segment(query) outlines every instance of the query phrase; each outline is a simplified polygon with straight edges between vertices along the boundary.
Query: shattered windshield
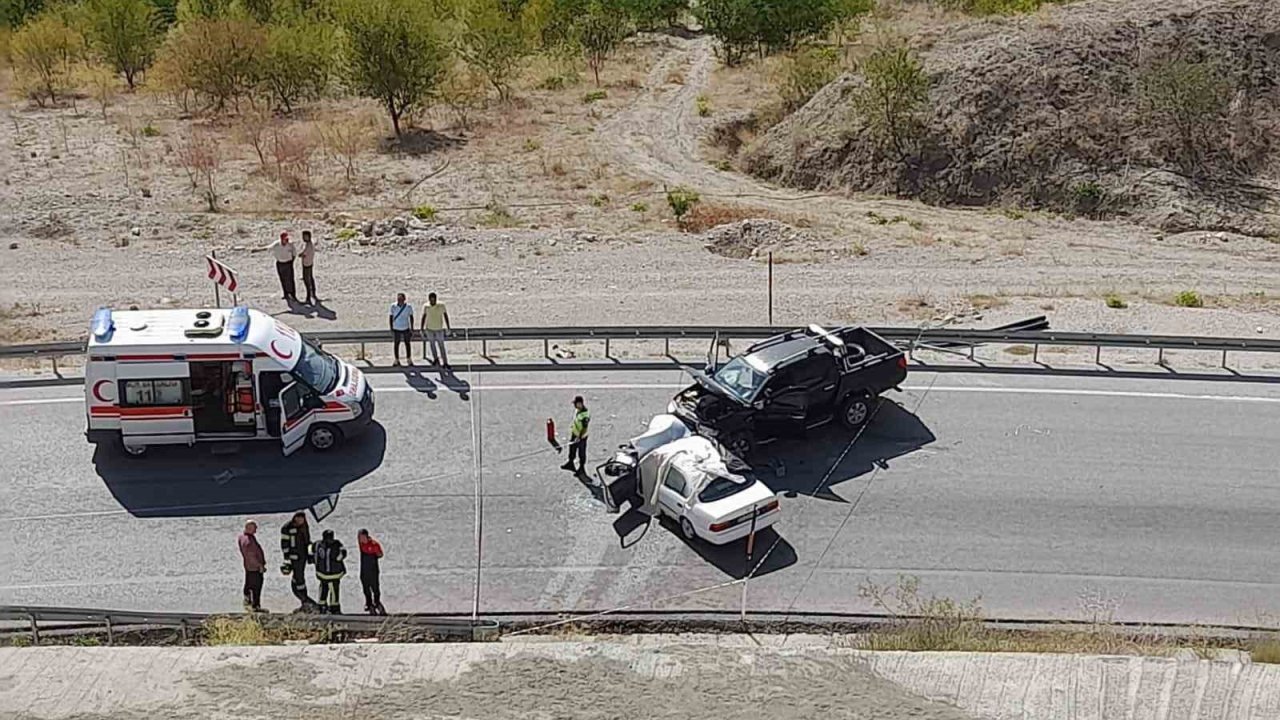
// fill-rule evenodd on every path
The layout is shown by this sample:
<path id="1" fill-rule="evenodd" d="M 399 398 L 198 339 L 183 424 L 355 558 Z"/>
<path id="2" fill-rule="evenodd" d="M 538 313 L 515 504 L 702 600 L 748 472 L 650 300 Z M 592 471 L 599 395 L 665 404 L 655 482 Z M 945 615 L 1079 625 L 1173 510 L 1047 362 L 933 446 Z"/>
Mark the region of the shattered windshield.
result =
<path id="1" fill-rule="evenodd" d="M 766 380 L 767 376 L 752 368 L 741 356 L 731 360 L 718 370 L 713 376 L 716 381 L 727 389 L 738 399 L 745 403 L 751 402 Z"/>

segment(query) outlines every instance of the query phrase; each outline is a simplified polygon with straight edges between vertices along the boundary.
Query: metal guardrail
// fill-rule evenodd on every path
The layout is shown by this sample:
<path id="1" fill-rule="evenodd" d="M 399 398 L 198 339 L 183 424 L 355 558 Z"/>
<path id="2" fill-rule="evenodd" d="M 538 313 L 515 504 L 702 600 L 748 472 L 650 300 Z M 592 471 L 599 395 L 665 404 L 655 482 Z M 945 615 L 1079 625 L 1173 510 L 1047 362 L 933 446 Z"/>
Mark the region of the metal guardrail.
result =
<path id="1" fill-rule="evenodd" d="M 185 638 L 205 625 L 210 619 L 227 615 L 196 613 L 156 613 L 99 609 L 38 606 L 0 606 L 0 622 L 17 623 L 8 633 L 29 632 L 34 643 L 39 644 L 42 630 L 46 632 L 54 630 L 48 624 L 59 623 L 57 630 L 75 629 L 83 631 L 101 626 L 107 635 L 109 643 L 114 641 L 114 632 L 140 628 L 165 628 L 178 630 Z M 469 640 L 482 640 L 495 638 L 500 628 L 497 620 L 441 617 L 422 615 L 405 615 L 383 616 L 305 614 L 273 615 L 254 615 L 262 622 L 323 627 L 352 632 L 407 631 L 425 632 L 436 636 Z"/>
<path id="2" fill-rule="evenodd" d="M 1038 360 L 1040 346 L 1082 346 L 1095 348 L 1095 359 L 1100 365 L 1102 348 L 1157 350 L 1159 364 L 1163 365 L 1165 350 L 1209 351 L 1221 353 L 1224 368 L 1230 352 L 1280 353 L 1280 340 L 1262 338 L 1153 335 L 1132 335 L 1050 331 L 1044 318 L 1033 318 L 1004 328 L 987 330 L 944 328 L 926 329 L 903 327 L 870 328 L 910 353 L 920 350 L 932 350 L 967 355 L 973 360 L 975 347 L 989 344 L 1024 345 L 1032 348 L 1033 362 Z M 450 341 L 480 342 L 482 357 L 489 357 L 489 342 L 542 342 L 545 356 L 550 357 L 550 342 L 555 341 L 603 341 L 606 357 L 611 359 L 612 341 L 663 341 L 665 354 L 669 357 L 671 341 L 725 339 L 753 340 L 765 338 L 795 329 L 791 326 L 612 326 L 566 327 L 490 327 L 453 329 L 446 334 Z M 57 372 L 57 358 L 84 353 L 84 341 L 0 346 L 0 358 L 38 357 L 51 359 Z M 360 345 L 360 359 L 364 359 L 366 345 L 391 343 L 391 333 L 386 330 L 361 330 L 357 331 L 321 331 L 304 333 L 307 337 L 326 345 Z M 420 334 L 414 330 L 413 339 L 422 340 Z"/>

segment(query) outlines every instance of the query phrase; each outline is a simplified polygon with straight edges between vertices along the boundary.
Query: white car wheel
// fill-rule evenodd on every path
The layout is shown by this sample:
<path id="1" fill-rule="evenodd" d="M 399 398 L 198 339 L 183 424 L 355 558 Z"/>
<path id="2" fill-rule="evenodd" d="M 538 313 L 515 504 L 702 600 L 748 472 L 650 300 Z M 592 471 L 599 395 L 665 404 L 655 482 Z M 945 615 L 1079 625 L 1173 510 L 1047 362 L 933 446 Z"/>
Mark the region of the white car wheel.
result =
<path id="1" fill-rule="evenodd" d="M 698 539 L 696 531 L 687 517 L 681 517 L 679 523 L 682 534 L 686 539 L 692 541 Z"/>

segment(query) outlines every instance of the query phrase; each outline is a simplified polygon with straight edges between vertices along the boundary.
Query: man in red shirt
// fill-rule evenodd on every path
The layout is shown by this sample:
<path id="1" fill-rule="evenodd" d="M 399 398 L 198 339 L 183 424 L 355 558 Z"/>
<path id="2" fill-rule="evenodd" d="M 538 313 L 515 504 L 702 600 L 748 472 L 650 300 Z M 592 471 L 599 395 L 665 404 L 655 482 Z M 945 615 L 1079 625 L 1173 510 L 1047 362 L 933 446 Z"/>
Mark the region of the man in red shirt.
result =
<path id="1" fill-rule="evenodd" d="M 260 605 L 265 569 L 265 555 L 256 538 L 257 524 L 252 520 L 245 523 L 244 532 L 238 537 L 238 546 L 242 557 L 245 576 L 243 590 L 245 612 L 263 612 Z"/>
<path id="2" fill-rule="evenodd" d="M 370 536 L 367 530 L 360 529 L 357 536 L 361 559 L 360 572 L 360 577 L 366 601 L 365 609 L 370 615 L 387 615 L 380 600 L 379 561 L 383 554 L 383 550 L 380 544 Z"/>

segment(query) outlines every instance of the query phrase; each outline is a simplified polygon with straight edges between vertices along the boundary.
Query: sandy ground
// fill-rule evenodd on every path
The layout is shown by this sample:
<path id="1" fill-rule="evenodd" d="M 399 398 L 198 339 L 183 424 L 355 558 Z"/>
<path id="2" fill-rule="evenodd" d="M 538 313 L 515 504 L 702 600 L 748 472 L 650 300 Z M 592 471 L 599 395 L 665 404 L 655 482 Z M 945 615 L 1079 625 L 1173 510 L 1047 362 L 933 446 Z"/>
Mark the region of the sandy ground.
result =
<path id="1" fill-rule="evenodd" d="M 420 154 L 367 153 L 356 181 L 348 184 L 334 163 L 317 159 L 314 190 L 304 196 L 282 192 L 224 122 L 227 156 L 219 182 L 225 193 L 219 214 L 204 213 L 171 155 L 186 122 L 148 96 L 127 97 L 106 122 L 93 108 L 42 110 L 11 106 L 0 109 L 0 154 L 8 167 L 0 194 L 0 343 L 80 337 L 95 306 L 199 306 L 214 300 L 202 257 L 212 250 L 241 273 L 241 299 L 307 328 L 380 328 L 393 293 L 403 290 L 420 305 L 429 290 L 441 293 L 456 325 L 762 323 L 768 321 L 767 252 L 775 253 L 774 320 L 779 323 L 986 323 L 1044 312 L 1058 329 L 1269 336 L 1279 333 L 1280 245 L 1217 232 L 1166 236 L 1138 226 L 973 209 L 945 209 L 897 199 L 802 194 L 713 167 L 701 142 L 718 118 L 697 116 L 696 97 L 721 83 L 742 83 L 742 72 L 718 74 L 710 42 L 664 37 L 646 38 L 606 68 L 605 100 L 584 102 L 590 81 L 558 92 L 527 87 L 512 107 L 485 109 L 467 132 L 435 119 L 441 130 L 419 138 L 431 150 Z M 666 211 L 661 187 L 679 183 L 695 187 L 709 208 L 782 219 L 799 228 L 756 247 L 708 250 L 705 237 L 678 231 Z M 270 241 L 282 228 L 315 230 L 321 251 L 317 273 L 324 308 L 287 308 L 280 299 L 269 258 L 249 251 Z M 365 221 L 387 221 L 424 202 L 440 210 L 439 221 L 410 223 L 406 234 L 362 235 Z M 1205 309 L 1172 308 L 1172 297 L 1187 289 L 1205 297 Z M 1111 292 L 1125 298 L 1128 309 L 1108 309 L 1101 298 Z M 139 125 L 156 127 L 157 138 L 136 133 Z"/>

